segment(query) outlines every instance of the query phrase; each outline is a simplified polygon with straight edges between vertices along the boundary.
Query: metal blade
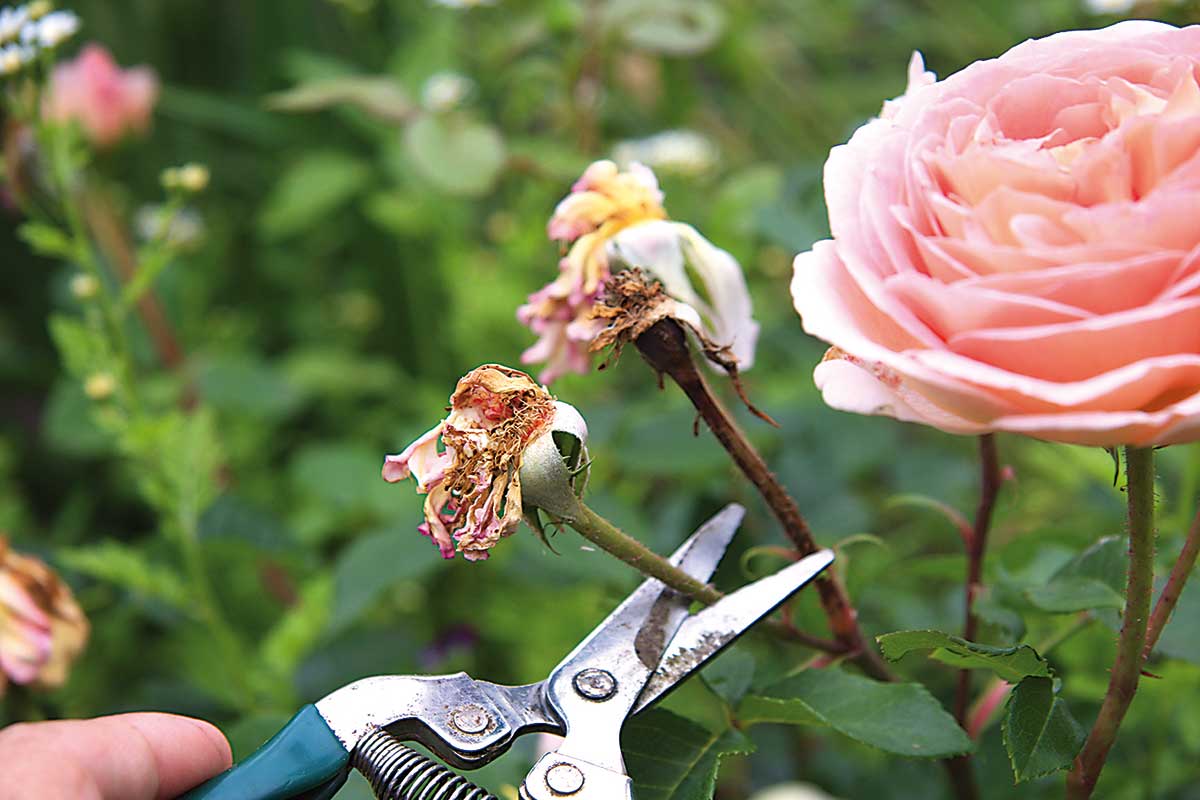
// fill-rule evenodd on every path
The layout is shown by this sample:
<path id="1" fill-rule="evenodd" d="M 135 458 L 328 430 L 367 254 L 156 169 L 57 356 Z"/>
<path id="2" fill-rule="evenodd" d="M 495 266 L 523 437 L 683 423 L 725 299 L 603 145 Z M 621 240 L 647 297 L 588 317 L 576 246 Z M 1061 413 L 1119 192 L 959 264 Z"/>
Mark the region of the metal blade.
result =
<path id="1" fill-rule="evenodd" d="M 658 579 L 648 578 L 562 661 L 560 667 L 581 657 L 598 646 L 609 652 L 623 645 L 631 652 L 638 642 L 639 655 L 644 656 L 649 670 L 659 663 L 662 652 L 686 615 L 690 601 L 665 588 Z M 745 509 L 737 504 L 730 504 L 707 521 L 671 555 L 670 562 L 698 580 L 707 582 L 716 568 L 744 516 Z M 659 638 L 657 652 L 653 640 Z"/>
<path id="2" fill-rule="evenodd" d="M 636 714 L 656 701 L 740 636 L 753 624 L 771 612 L 833 562 L 835 556 L 831 550 L 822 550 L 774 574 L 746 586 L 728 595 L 715 604 L 693 615 L 682 623 L 663 656 L 658 668 L 648 681 L 633 709 Z"/>

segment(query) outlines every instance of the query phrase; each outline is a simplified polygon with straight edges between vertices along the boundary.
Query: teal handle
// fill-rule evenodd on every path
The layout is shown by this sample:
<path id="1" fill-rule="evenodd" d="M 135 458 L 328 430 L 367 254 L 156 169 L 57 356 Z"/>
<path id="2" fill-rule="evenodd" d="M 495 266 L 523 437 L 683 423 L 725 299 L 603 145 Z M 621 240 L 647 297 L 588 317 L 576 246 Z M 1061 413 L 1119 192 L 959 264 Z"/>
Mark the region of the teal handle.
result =
<path id="1" fill-rule="evenodd" d="M 282 800 L 330 798 L 344 782 L 348 774 L 349 753 L 335 736 L 314 705 L 306 705 L 279 732 L 244 761 L 183 795 L 179 800 Z"/>

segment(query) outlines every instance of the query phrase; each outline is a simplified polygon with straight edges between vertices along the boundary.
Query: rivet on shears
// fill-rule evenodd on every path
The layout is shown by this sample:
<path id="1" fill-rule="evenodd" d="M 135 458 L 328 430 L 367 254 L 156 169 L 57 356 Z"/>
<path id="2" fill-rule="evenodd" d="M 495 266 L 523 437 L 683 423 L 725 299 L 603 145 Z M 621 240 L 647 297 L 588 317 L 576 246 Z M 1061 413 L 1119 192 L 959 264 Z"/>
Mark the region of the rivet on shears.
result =
<path id="1" fill-rule="evenodd" d="M 557 795 L 571 795 L 576 793 L 584 786 L 584 775 L 578 767 L 568 763 L 560 763 L 553 766 L 547 771 L 545 779 L 548 788 Z"/>
<path id="2" fill-rule="evenodd" d="M 451 715 L 451 724 L 462 733 L 473 735 L 483 733 L 491 724 L 492 720 L 486 710 L 481 707 L 473 705 L 467 705 L 455 709 Z"/>
<path id="3" fill-rule="evenodd" d="M 575 690 L 582 696 L 593 701 L 603 701 L 612 697 L 617 692 L 617 682 L 614 676 L 606 670 L 595 668 L 589 668 L 581 671 L 574 676 L 573 683 Z"/>

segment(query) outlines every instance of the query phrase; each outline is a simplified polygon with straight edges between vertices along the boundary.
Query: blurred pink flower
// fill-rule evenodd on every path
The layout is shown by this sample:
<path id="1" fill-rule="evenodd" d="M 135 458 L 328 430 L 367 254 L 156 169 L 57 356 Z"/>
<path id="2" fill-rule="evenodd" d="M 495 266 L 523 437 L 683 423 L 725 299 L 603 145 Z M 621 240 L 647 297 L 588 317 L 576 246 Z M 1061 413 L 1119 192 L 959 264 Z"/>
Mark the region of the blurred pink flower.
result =
<path id="1" fill-rule="evenodd" d="M 498 365 L 483 365 L 459 380 L 451 399 L 450 415 L 398 454 L 386 456 L 381 474 L 389 483 L 415 476 L 418 492 L 426 494 L 424 521 L 417 530 L 432 539 L 447 560 L 459 550 L 469 560 L 486 560 L 490 549 L 502 538 L 514 532 L 523 518 L 520 470 L 525 451 L 533 441 L 550 430 L 557 409 L 551 395 L 523 372 Z"/>
<path id="2" fill-rule="evenodd" d="M 60 64 L 53 71 L 43 107 L 44 118 L 59 122 L 76 121 L 94 145 L 101 148 L 111 147 L 128 134 L 144 132 L 148 127 L 159 90 L 158 78 L 150 68 L 143 66 L 122 70 L 103 46 L 89 43 L 74 60 Z"/>
<path id="3" fill-rule="evenodd" d="M 68 587 L 41 560 L 11 552 L 5 538 L 0 535 L 0 695 L 9 681 L 19 684 L 50 688 L 61 685 L 65 681 L 71 665 L 82 650 L 88 637 L 89 625 Z"/>
<path id="4" fill-rule="evenodd" d="M 797 257 L 791 293 L 806 330 L 834 346 L 813 375 L 827 403 L 842 410 L 891 416 L 961 433 L 1012 431 L 1054 441 L 1099 445 L 1159 445 L 1200 439 L 1200 45 L 1200 26 L 1182 28 L 1135 20 L 1094 31 L 1071 31 L 1027 42 L 938 82 L 913 59 L 907 91 L 831 153 L 824 170 L 832 238 Z"/>

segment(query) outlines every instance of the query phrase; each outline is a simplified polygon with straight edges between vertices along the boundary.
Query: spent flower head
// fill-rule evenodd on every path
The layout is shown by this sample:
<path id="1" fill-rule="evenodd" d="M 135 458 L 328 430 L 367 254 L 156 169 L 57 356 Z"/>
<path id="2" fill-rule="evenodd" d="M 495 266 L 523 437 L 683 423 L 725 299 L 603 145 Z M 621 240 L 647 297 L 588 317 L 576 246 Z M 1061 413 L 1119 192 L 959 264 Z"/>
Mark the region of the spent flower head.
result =
<path id="1" fill-rule="evenodd" d="M 559 470 L 563 469 L 562 457 L 553 443 L 553 433 L 559 428 L 581 443 L 587 436 L 581 420 L 572 407 L 556 402 L 549 392 L 524 373 L 498 364 L 480 366 L 460 379 L 450 399 L 449 415 L 398 454 L 386 456 L 382 471 L 383 479 L 394 483 L 414 476 L 418 492 L 425 494 L 424 519 L 417 530 L 434 541 L 444 558 L 452 558 L 457 550 L 469 560 L 486 560 L 492 547 L 502 538 L 514 532 L 526 513 L 522 497 L 522 478 L 541 484 L 540 464 L 532 464 L 534 472 L 525 472 L 527 452 L 532 453 L 531 460 L 546 458 L 557 460 Z M 538 484 L 534 496 L 544 496 L 548 492 Z"/>
<path id="2" fill-rule="evenodd" d="M 88 622 L 69 589 L 48 566 L 38 559 L 13 552 L 4 536 L 0 536 L 0 695 L 9 682 L 41 688 L 53 688 L 65 682 L 71 666 L 85 646 L 89 632 Z"/>
<path id="3" fill-rule="evenodd" d="M 667 294 L 679 302 L 680 318 L 727 352 L 740 369 L 751 367 L 759 326 L 753 319 L 749 294 L 740 267 L 730 254 L 714 246 L 693 227 L 667 219 L 656 177 L 648 167 L 635 163 L 623 172 L 613 161 L 598 161 L 589 166 L 567 197 L 558 204 L 548 225 L 548 235 L 568 248 L 560 262 L 558 278 L 530 296 L 518 310 L 517 318 L 541 338 L 521 356 L 524 363 L 546 363 L 539 379 L 548 383 L 567 372 L 585 373 L 590 365 L 589 353 L 606 323 L 594 313 L 615 270 L 639 267 L 661 282 Z M 688 268 L 703 280 L 702 292 L 693 287 Z"/>

